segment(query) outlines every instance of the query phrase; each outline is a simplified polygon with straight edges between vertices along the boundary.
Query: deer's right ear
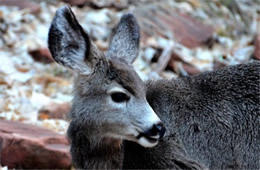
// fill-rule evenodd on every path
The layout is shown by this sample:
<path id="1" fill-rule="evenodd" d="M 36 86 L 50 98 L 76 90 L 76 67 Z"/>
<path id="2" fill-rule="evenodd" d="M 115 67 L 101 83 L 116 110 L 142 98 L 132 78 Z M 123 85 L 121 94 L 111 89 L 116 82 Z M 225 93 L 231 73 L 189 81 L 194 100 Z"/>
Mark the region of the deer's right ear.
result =
<path id="1" fill-rule="evenodd" d="M 124 14 L 115 28 L 114 28 L 108 51 L 108 55 L 111 57 L 115 57 L 120 58 L 124 60 L 129 63 L 133 63 L 133 62 L 138 55 L 139 51 L 140 32 L 138 23 L 134 16 L 131 14 Z"/>
<path id="2" fill-rule="evenodd" d="M 92 72 L 92 68 L 94 64 L 95 58 L 100 57 L 97 49 L 93 43 L 90 40 L 87 34 L 80 25 L 77 20 L 69 6 L 65 6 L 59 9 L 58 9 L 54 17 L 49 31 L 48 40 L 48 45 L 51 53 L 53 57 L 56 62 L 79 73 L 88 75 Z"/>

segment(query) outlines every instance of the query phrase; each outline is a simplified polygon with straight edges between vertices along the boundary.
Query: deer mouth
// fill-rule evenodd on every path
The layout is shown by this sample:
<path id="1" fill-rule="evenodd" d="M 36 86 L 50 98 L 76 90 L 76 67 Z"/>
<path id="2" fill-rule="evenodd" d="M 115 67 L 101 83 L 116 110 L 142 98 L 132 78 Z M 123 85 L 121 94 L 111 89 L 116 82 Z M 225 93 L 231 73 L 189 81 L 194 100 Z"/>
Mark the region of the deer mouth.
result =
<path id="1" fill-rule="evenodd" d="M 152 146 L 151 147 L 156 145 L 159 141 L 159 140 L 163 138 L 164 135 L 166 130 L 162 123 L 161 122 L 156 124 L 155 124 L 149 129 L 143 132 L 139 132 L 139 135 L 136 137 L 140 143 L 141 143 L 145 142 L 146 143 L 151 146 L 148 146 L 148 147 Z"/>
<path id="2" fill-rule="evenodd" d="M 159 136 L 152 136 L 154 137 L 149 136 L 144 133 L 138 133 L 140 134 L 136 137 L 139 141 L 141 138 L 145 138 L 149 143 L 154 144 L 158 143 L 159 139 Z"/>
<path id="3" fill-rule="evenodd" d="M 159 140 L 159 138 L 155 139 L 157 138 L 154 138 L 140 134 L 140 136 L 139 134 L 136 138 L 137 140 L 136 142 L 141 145 L 141 146 L 150 148 L 156 146 L 158 144 Z"/>

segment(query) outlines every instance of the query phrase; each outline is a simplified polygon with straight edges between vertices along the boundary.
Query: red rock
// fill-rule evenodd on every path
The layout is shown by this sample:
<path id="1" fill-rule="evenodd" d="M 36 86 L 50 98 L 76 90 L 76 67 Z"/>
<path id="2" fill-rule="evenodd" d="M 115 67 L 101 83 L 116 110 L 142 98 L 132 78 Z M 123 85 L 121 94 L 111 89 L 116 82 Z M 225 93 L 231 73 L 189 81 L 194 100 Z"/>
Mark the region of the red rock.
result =
<path id="1" fill-rule="evenodd" d="M 128 1 L 122 0 L 124 1 L 104 0 L 63 0 L 64 2 L 69 4 L 71 5 L 80 6 L 84 6 L 86 5 L 96 9 L 109 8 L 115 8 L 119 10 L 124 9 L 128 7 Z"/>
<path id="2" fill-rule="evenodd" d="M 190 75 L 195 75 L 201 73 L 198 69 L 193 66 L 189 65 L 191 64 L 183 63 L 183 69 Z"/>
<path id="3" fill-rule="evenodd" d="M 41 119 L 50 118 L 63 119 L 67 119 L 69 112 L 71 107 L 69 103 L 64 103 L 58 104 L 60 103 L 54 103 L 52 102 L 45 106 L 41 109 L 40 108 L 39 114 L 39 118 Z"/>
<path id="4" fill-rule="evenodd" d="M 179 74 L 183 74 L 181 73 L 185 72 L 185 74 L 191 75 L 195 75 L 201 73 L 198 69 L 191 65 L 182 61 L 180 62 L 180 60 L 175 60 L 171 59 L 168 65 L 169 68 Z M 182 69 L 179 68 L 177 64 L 176 66 L 177 62 L 179 62 L 181 63 L 181 67 Z"/>
<path id="5" fill-rule="evenodd" d="M 26 124 L 19 122 L 0 120 L 0 161 L 2 166 L 8 166 L 9 169 L 14 168 L 18 169 L 22 168 L 39 169 L 69 169 L 71 166 L 71 157 L 69 153 L 69 144 L 67 138 L 63 135 L 58 134 L 52 131 L 37 126 Z"/>
<path id="6" fill-rule="evenodd" d="M 172 32 L 175 40 L 176 40 L 180 43 L 189 48 L 194 48 L 206 43 L 212 38 L 214 31 L 213 27 L 204 24 L 198 20 L 186 14 L 174 10 L 166 5 L 162 4 L 150 4 L 152 5 L 143 6 L 136 9 L 135 14 L 140 23 L 141 29 L 144 33 L 141 34 L 146 36 L 143 37 L 148 37 L 155 36 L 160 37 L 169 38 L 168 33 Z M 146 41 L 146 39 L 143 40 Z"/>
<path id="7" fill-rule="evenodd" d="M 255 44 L 254 42 L 255 48 L 254 57 L 259 60 L 260 60 L 260 34 L 258 34 L 255 39 Z"/>
<path id="8" fill-rule="evenodd" d="M 168 67 L 172 70 L 176 70 L 175 66 L 175 62 L 180 62 L 182 63 L 182 67 L 185 71 L 186 72 L 190 75 L 195 75 L 201 73 L 198 69 L 184 61 L 180 55 L 173 50 L 173 52 L 171 56 L 171 58 L 168 64 Z"/>
<path id="9" fill-rule="evenodd" d="M 54 61 L 49 50 L 46 48 L 41 48 L 39 49 L 34 50 L 30 51 L 29 50 L 29 54 L 33 57 L 34 60 L 39 62 L 46 63 L 46 64 L 54 62 Z"/>
<path id="10" fill-rule="evenodd" d="M 69 4 L 73 6 L 73 5 L 77 6 L 81 6 L 84 5 L 90 1 L 88 0 L 63 0 L 64 2 Z"/>
<path id="11" fill-rule="evenodd" d="M 213 70 L 218 70 L 218 69 L 226 67 L 228 65 L 226 63 L 215 60 L 214 59 L 214 63 Z"/>
<path id="12" fill-rule="evenodd" d="M 0 0 L 0 6 L 16 6 L 20 9 L 29 9 L 30 11 L 30 13 L 34 14 L 38 14 L 40 12 L 40 8 L 39 4 L 36 3 L 28 0 Z"/>
<path id="13" fill-rule="evenodd" d="M 212 28 L 201 23 L 197 20 L 185 14 L 176 12 L 176 13 L 169 16 L 170 15 L 163 15 L 159 16 L 159 20 L 160 18 L 171 30 L 174 34 L 175 37 L 178 42 L 189 48 L 194 48 L 199 46 L 207 41 L 211 38 L 213 34 L 213 30 Z"/>

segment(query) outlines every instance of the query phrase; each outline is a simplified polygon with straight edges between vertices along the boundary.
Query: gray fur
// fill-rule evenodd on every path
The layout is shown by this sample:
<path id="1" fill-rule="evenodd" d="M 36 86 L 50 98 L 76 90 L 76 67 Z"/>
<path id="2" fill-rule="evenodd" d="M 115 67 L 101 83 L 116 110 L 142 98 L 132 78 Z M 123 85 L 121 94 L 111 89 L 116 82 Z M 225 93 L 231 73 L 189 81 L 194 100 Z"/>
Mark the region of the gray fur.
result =
<path id="1" fill-rule="evenodd" d="M 94 45 L 79 25 L 74 17 L 65 18 L 66 14 L 57 12 L 52 24 L 49 35 L 49 48 L 56 61 L 78 72 L 78 76 L 75 81 L 75 87 L 73 103 L 71 111 L 71 120 L 68 132 L 68 136 L 71 142 L 71 151 L 73 162 L 77 168 L 100 169 L 131 169 L 135 168 L 142 169 L 254 169 L 260 169 L 260 98 L 260 63 L 256 62 L 229 67 L 218 71 L 204 73 L 200 75 L 169 80 L 163 80 L 142 82 L 131 65 L 138 53 L 140 32 L 138 25 L 133 15 L 129 14 L 123 16 L 116 28 L 110 44 L 108 55 L 104 56 Z M 145 137 L 138 138 L 139 134 L 145 132 L 154 124 L 160 121 L 153 111 L 157 113 L 167 130 L 163 139 L 155 146 L 150 144 Z M 71 31 L 81 40 L 83 35 L 86 47 L 78 51 L 85 50 L 85 54 L 75 51 L 75 46 L 60 46 L 60 40 L 64 37 L 70 37 L 62 40 L 65 45 L 71 38 Z M 112 94 L 122 92 L 130 98 L 126 101 L 118 103 L 112 100 Z M 76 65 L 80 62 L 92 71 L 82 75 L 82 65 Z M 73 60 L 75 67 L 63 62 Z M 70 9 L 66 7 L 67 13 L 74 16 Z M 64 25 L 60 25 L 60 20 L 64 20 Z M 76 46 L 81 46 L 76 41 Z M 63 50 L 67 47 L 67 53 Z M 61 34 L 56 33 L 60 30 Z"/>
<path id="2" fill-rule="evenodd" d="M 90 43 L 88 36 L 83 29 L 79 24 L 69 6 L 64 6 L 57 11 L 55 16 L 52 21 L 49 33 L 49 38 L 48 40 L 49 48 L 55 61 L 60 64 L 66 67 L 78 72 L 78 73 L 88 75 L 92 72 L 91 67 L 95 61 L 103 55 L 99 54 L 97 49 L 96 49 L 95 45 Z"/>
<path id="3" fill-rule="evenodd" d="M 177 141 L 182 145 L 184 150 L 188 157 L 211 169 L 260 169 L 260 63 L 256 61 L 252 63 L 238 65 L 211 72 L 203 73 L 199 75 L 195 76 L 180 78 L 173 80 L 167 80 L 151 81 L 147 82 L 147 99 L 168 130 L 163 141 L 149 151 L 141 148 L 137 149 L 129 149 L 130 155 L 135 155 L 134 158 L 138 160 L 141 159 L 149 160 L 151 156 L 153 160 L 174 156 L 174 154 L 166 155 L 167 151 L 176 149 L 169 145 L 164 144 L 167 140 Z M 127 162 L 133 165 L 134 160 L 130 158 Z M 159 168 L 156 163 L 149 168 L 155 167 Z M 171 160 L 176 159 L 165 160 L 170 165 Z M 170 166 L 164 165 L 163 169 Z"/>
<path id="4" fill-rule="evenodd" d="M 109 47 L 108 54 L 111 57 L 121 58 L 122 59 L 127 60 L 128 63 L 132 63 L 138 55 L 139 49 L 139 43 L 140 35 L 139 26 L 136 20 L 132 14 L 125 14 L 127 15 L 123 15 L 118 24 L 114 29 L 112 35 L 112 36 Z"/>

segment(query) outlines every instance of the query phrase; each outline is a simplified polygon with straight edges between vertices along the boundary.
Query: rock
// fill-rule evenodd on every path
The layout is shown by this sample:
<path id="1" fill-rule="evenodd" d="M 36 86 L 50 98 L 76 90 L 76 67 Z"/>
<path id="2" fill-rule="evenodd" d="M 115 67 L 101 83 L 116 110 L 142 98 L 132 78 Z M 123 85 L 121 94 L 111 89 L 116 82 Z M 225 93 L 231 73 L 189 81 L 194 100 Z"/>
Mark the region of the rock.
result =
<path id="1" fill-rule="evenodd" d="M 170 27 L 173 32 L 176 39 L 179 42 L 189 48 L 193 48 L 197 47 L 206 42 L 212 37 L 213 33 L 213 28 L 210 27 L 203 24 L 194 18 L 188 15 L 176 12 L 176 14 L 172 14 L 171 16 L 165 15 L 159 17 L 165 24 L 166 25 Z"/>
<path id="2" fill-rule="evenodd" d="M 41 49 L 37 49 L 35 50 L 29 51 L 29 53 L 33 58 L 36 61 L 41 62 L 46 64 L 51 63 L 54 61 L 49 50 L 46 48 L 39 48 Z"/>
<path id="3" fill-rule="evenodd" d="M 39 114 L 39 118 L 42 119 L 50 119 L 48 118 L 62 119 L 66 120 L 67 118 L 71 107 L 69 103 L 56 103 L 52 102 L 47 105 L 43 106 L 44 107 L 40 109 Z"/>
<path id="4" fill-rule="evenodd" d="M 148 37 L 154 36 L 159 37 L 163 37 L 176 40 L 180 43 L 189 48 L 194 48 L 206 43 L 213 37 L 214 29 L 213 27 L 203 24 L 203 23 L 187 14 L 182 13 L 172 9 L 172 7 L 163 3 L 154 4 L 148 5 L 137 8 L 135 12 L 136 17 L 139 21 L 141 27 L 143 38 L 144 43 Z"/>
<path id="5" fill-rule="evenodd" d="M 260 34 L 258 34 L 255 39 L 254 45 L 255 47 L 254 56 L 256 59 L 260 60 Z"/>
<path id="6" fill-rule="evenodd" d="M 181 53 L 173 50 L 170 61 L 169 60 L 168 66 L 172 71 L 173 69 L 176 73 L 184 75 L 190 74 L 188 75 L 195 75 L 200 73 L 202 71 L 200 71 L 196 68 L 184 60 L 185 58 L 185 52 L 183 52 Z M 186 56 L 188 55 L 186 52 Z"/>
<path id="7" fill-rule="evenodd" d="M 0 52 L 1 59 L 0 62 L 0 73 L 9 74 L 11 74 L 17 72 L 16 67 L 15 69 L 15 65 L 11 57 L 11 54 L 4 52 Z"/>
<path id="8" fill-rule="evenodd" d="M 248 47 L 241 48 L 235 51 L 233 55 L 236 60 L 240 62 L 238 63 L 244 63 L 248 62 L 252 55 L 253 55 L 254 51 L 254 47 L 252 46 L 246 46 Z"/>
<path id="9" fill-rule="evenodd" d="M 153 58 L 156 53 L 156 50 L 153 48 L 149 47 L 145 49 L 143 57 L 145 60 L 146 61 L 149 63 L 151 62 Z"/>
<path id="10" fill-rule="evenodd" d="M 183 63 L 183 69 L 190 75 L 194 75 L 202 73 L 198 70 L 198 69 L 193 66 L 189 65 L 191 64 Z"/>
<path id="11" fill-rule="evenodd" d="M 32 78 L 35 74 L 35 72 L 31 70 L 32 71 L 24 72 L 16 72 L 10 75 L 9 77 L 11 81 L 15 81 L 23 83 L 25 83 Z"/>
<path id="12" fill-rule="evenodd" d="M 163 73 L 162 71 L 160 75 L 165 79 L 171 80 L 172 79 L 176 79 L 178 76 L 174 73 L 171 71 L 164 71 Z"/>
<path id="13" fill-rule="evenodd" d="M 39 4 L 36 3 L 28 0 L 0 0 L 0 6 L 15 6 L 19 8 L 20 9 L 29 9 L 30 13 L 35 14 L 39 14 L 40 10 L 40 8 Z"/>
<path id="14" fill-rule="evenodd" d="M 214 63 L 213 70 L 217 70 L 221 68 L 223 68 L 227 66 L 228 65 L 223 62 L 217 61 L 219 60 L 214 60 Z"/>
<path id="15" fill-rule="evenodd" d="M 63 0 L 64 2 L 69 4 L 73 6 L 73 5 L 78 6 L 82 6 L 89 2 L 89 0 Z"/>
<path id="16" fill-rule="evenodd" d="M 12 121 L 0 120 L 0 159 L 1 165 L 6 166 L 11 169 L 13 168 L 26 169 L 28 168 L 33 169 L 71 169 L 71 157 L 69 151 L 69 144 L 66 137 L 52 131 L 36 126 Z"/>
<path id="17" fill-rule="evenodd" d="M 109 8 L 113 7 L 119 10 L 124 9 L 128 7 L 128 2 L 124 0 L 116 0 L 118 1 L 110 0 L 62 0 L 65 2 L 71 5 L 80 6 L 85 6 L 83 5 L 91 6 L 93 8 L 98 9 L 105 8 Z"/>
<path id="18" fill-rule="evenodd" d="M 190 75 L 195 75 L 200 73 L 202 72 L 193 66 L 189 64 L 184 62 L 177 61 L 171 60 L 173 61 L 169 62 L 169 67 L 173 70 L 179 75 L 185 76 Z"/>

